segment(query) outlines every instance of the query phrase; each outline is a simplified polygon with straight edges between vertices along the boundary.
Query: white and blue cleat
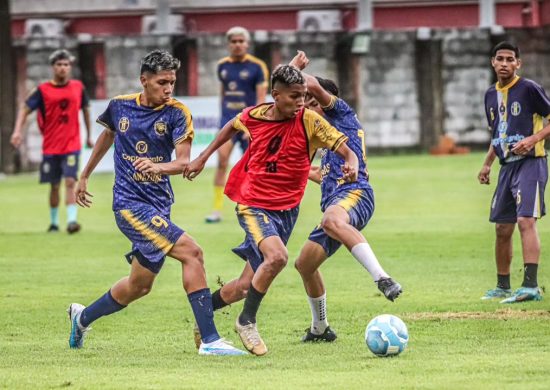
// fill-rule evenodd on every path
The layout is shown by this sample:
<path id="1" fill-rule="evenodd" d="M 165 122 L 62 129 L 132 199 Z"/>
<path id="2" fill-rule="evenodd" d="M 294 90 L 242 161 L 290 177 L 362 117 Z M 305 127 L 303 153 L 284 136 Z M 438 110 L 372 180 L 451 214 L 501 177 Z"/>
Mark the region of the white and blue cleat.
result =
<path id="1" fill-rule="evenodd" d="M 82 305 L 77 303 L 72 303 L 67 310 L 68 315 L 71 322 L 71 330 L 69 340 L 69 344 L 70 348 L 75 349 L 79 349 L 83 347 L 84 340 L 87 332 L 92 329 L 89 327 L 82 327 L 79 322 L 80 317 L 81 313 L 86 307 Z"/>
<path id="2" fill-rule="evenodd" d="M 499 302 L 505 304 L 513 303 L 517 303 L 529 301 L 538 301 L 542 300 L 542 296 L 541 291 L 538 287 L 528 288 L 530 287 L 521 287 L 514 292 L 510 297 Z"/>
<path id="3" fill-rule="evenodd" d="M 248 355 L 248 353 L 239 349 L 234 347 L 222 338 L 210 343 L 201 343 L 198 351 L 199 355 L 204 355 L 227 356 L 235 356 Z"/>
<path id="4" fill-rule="evenodd" d="M 511 296 L 512 294 L 512 290 L 510 289 L 504 289 L 500 287 L 496 287 L 496 288 L 488 290 L 481 298 L 481 300 L 488 300 L 498 298 L 502 299 L 503 298 L 507 298 Z"/>

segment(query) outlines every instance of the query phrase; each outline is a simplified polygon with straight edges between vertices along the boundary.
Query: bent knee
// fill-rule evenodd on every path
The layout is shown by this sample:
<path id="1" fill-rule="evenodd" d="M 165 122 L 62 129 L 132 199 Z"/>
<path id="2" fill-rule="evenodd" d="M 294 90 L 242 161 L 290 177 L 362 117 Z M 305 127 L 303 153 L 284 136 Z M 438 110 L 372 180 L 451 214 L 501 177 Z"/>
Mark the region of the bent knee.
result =
<path id="1" fill-rule="evenodd" d="M 270 253 L 265 259 L 265 261 L 267 265 L 276 269 L 281 269 L 285 267 L 288 261 L 288 254 L 286 250 L 281 250 Z"/>
<path id="2" fill-rule="evenodd" d="M 340 229 L 346 224 L 338 218 L 331 216 L 327 216 L 322 219 L 321 224 L 321 228 L 327 233 L 332 232 L 336 232 Z"/>

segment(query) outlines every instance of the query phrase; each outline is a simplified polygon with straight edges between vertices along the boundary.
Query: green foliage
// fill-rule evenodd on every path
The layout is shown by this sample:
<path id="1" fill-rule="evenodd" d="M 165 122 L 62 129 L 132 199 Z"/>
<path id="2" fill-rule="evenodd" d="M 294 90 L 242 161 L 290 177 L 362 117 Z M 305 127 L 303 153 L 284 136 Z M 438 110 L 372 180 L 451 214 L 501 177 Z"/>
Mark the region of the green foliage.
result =
<path id="1" fill-rule="evenodd" d="M 47 186 L 38 187 L 36 175 L 10 177 L 0 182 L 1 213 L 0 233 L 0 388 L 216 389 L 384 388 L 547 389 L 550 366 L 550 300 L 504 307 L 497 302 L 483 302 L 478 298 L 496 283 L 493 255 L 494 228 L 488 221 L 489 204 L 494 186 L 477 185 L 476 176 L 483 157 L 479 154 L 438 158 L 426 156 L 373 157 L 368 162 L 376 197 L 376 214 L 364 233 L 387 271 L 404 286 L 404 295 L 393 304 L 381 297 L 369 276 L 343 248 L 321 268 L 328 288 L 328 319 L 340 338 L 333 344 L 302 345 L 299 340 L 311 317 L 298 273 L 293 268 L 293 262 L 309 232 L 320 221 L 319 188 L 311 183 L 302 204 L 301 215 L 289 244 L 289 265 L 274 283 L 259 312 L 258 325 L 271 353 L 264 357 L 215 358 L 198 356 L 193 343 L 191 310 L 181 286 L 181 266 L 168 259 L 150 295 L 121 312 L 95 322 L 83 350 L 68 350 L 69 321 L 64 310 L 71 302 L 91 303 L 130 270 L 122 255 L 131 249 L 128 241 L 117 229 L 110 209 L 112 175 L 93 175 L 89 190 L 95 195 L 93 208 L 78 211 L 83 230 L 78 235 L 48 234 Z M 244 238 L 228 201 L 225 205 L 225 221 L 214 226 L 202 221 L 209 211 L 212 195 L 212 171 L 206 171 L 192 183 L 173 177 L 176 199 L 171 218 L 203 246 L 210 288 L 215 290 L 218 277 L 226 281 L 238 276 L 244 263 L 229 251 Z M 369 319 L 384 312 L 400 316 L 410 328 L 410 347 L 398 358 L 377 358 L 368 351 L 362 338 Z M 215 315 L 220 334 L 241 345 L 231 328 L 242 304 L 237 304 Z M 538 283 L 548 284 L 550 268 L 547 263 L 550 241 L 548 218 L 539 222 L 543 253 Z M 522 278 L 521 246 L 516 232 L 512 282 L 518 288 Z M 491 178 L 496 183 L 497 166 Z"/>

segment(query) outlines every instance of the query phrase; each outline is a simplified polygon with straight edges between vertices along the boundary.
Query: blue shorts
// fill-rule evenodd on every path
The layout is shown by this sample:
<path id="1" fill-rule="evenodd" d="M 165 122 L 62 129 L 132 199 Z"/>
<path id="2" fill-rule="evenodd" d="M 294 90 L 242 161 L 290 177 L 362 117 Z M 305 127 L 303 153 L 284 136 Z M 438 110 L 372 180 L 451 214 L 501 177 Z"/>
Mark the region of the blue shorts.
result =
<path id="1" fill-rule="evenodd" d="M 497 223 L 516 223 L 518 217 L 529 217 L 540 218 L 545 215 L 544 191 L 548 178 L 548 168 L 546 158 L 531 158 L 527 158 L 501 166 L 498 182 L 491 204 L 490 221 Z"/>
<path id="2" fill-rule="evenodd" d="M 55 155 L 43 155 L 43 159 L 40 166 L 40 183 L 47 183 L 56 184 L 61 181 L 62 177 L 78 179 L 79 158 L 80 152 L 74 152 L 74 153 Z"/>
<path id="3" fill-rule="evenodd" d="M 295 224 L 299 213 L 299 206 L 288 210 L 276 211 L 258 208 L 237 204 L 236 209 L 237 218 L 241 226 L 244 230 L 246 234 L 244 242 L 238 247 L 233 249 L 233 252 L 249 263 L 255 272 L 262 263 L 264 259 L 259 247 L 260 243 L 266 238 L 272 236 L 279 236 L 286 246 Z"/>
<path id="4" fill-rule="evenodd" d="M 346 210 L 350 218 L 350 224 L 358 230 L 362 230 L 368 223 L 374 212 L 374 196 L 372 188 L 365 188 L 363 189 L 348 189 L 338 190 L 324 203 L 325 209 L 332 205 L 336 205 L 340 206 Z M 311 233 L 308 238 L 309 240 L 317 243 L 323 247 L 328 257 L 334 254 L 340 247 L 342 243 L 327 235 L 319 224 Z"/>
<path id="5" fill-rule="evenodd" d="M 130 264 L 135 256 L 140 264 L 154 273 L 158 273 L 162 267 L 166 255 L 184 232 L 170 220 L 169 215 L 163 215 L 152 206 L 145 204 L 133 205 L 130 209 L 118 210 L 114 212 L 117 225 L 121 231 L 132 243 L 132 251 L 124 256 Z"/>

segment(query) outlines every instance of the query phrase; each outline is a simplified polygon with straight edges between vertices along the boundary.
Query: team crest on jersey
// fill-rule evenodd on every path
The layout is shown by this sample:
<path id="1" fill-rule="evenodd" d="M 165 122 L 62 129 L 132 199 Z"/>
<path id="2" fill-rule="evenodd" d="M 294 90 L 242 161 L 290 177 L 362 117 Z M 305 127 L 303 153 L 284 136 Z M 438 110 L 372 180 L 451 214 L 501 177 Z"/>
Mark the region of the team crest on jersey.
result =
<path id="1" fill-rule="evenodd" d="M 231 81 L 228 85 L 229 90 L 233 91 L 237 89 L 237 83 L 235 81 Z"/>
<path id="2" fill-rule="evenodd" d="M 130 123 L 128 118 L 127 117 L 123 117 L 121 118 L 120 119 L 118 125 L 120 131 L 123 133 L 127 131 Z"/>
<path id="3" fill-rule="evenodd" d="M 220 72 L 220 76 L 223 80 L 224 79 L 227 77 L 227 71 L 228 70 L 224 69 Z"/>
<path id="4" fill-rule="evenodd" d="M 512 103 L 511 108 L 511 114 L 514 116 L 518 116 L 521 112 L 521 106 L 519 102 L 516 101 Z"/>
<path id="5" fill-rule="evenodd" d="M 162 121 L 158 121 L 154 123 L 154 129 L 156 133 L 160 136 L 164 135 L 165 134 L 167 130 L 167 126 L 166 122 Z"/>
<path id="6" fill-rule="evenodd" d="M 248 71 L 249 70 L 243 70 L 239 73 L 239 77 L 244 80 L 248 79 L 249 75 L 250 75 Z"/>
<path id="7" fill-rule="evenodd" d="M 147 152 L 148 148 L 148 146 L 146 142 L 144 141 L 138 141 L 136 144 L 135 148 L 136 150 L 139 154 L 143 154 Z"/>

